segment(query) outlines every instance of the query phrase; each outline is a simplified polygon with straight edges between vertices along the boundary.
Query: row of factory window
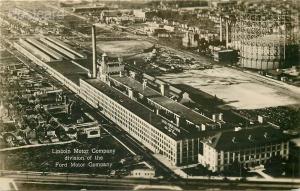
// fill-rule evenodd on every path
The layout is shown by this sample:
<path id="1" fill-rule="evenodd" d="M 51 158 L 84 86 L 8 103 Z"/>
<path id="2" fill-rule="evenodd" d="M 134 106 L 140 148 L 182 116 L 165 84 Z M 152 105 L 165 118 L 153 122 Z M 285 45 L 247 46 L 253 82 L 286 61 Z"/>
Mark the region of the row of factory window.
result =
<path id="1" fill-rule="evenodd" d="M 177 145 L 177 151 L 178 151 L 182 154 L 178 156 L 177 156 L 179 161 L 182 163 L 187 163 L 198 159 L 199 150 L 200 150 L 199 140 L 197 139 L 186 139 L 188 140 L 184 140 Z"/>
<path id="2" fill-rule="evenodd" d="M 227 156 L 224 160 L 224 164 L 228 164 L 233 162 L 235 161 L 244 162 L 258 160 L 265 160 L 273 156 L 277 156 L 282 154 L 281 153 L 280 150 L 276 151 L 263 153 L 259 153 L 247 155 L 232 155 L 229 159 Z M 284 149 L 282 155 L 287 157 L 288 153 L 287 149 Z M 222 160 L 220 158 L 218 161 L 218 165 L 220 165 L 222 164 Z"/>
<path id="3" fill-rule="evenodd" d="M 224 159 L 229 160 L 235 158 L 236 158 L 239 156 L 256 156 L 260 154 L 265 154 L 266 156 L 270 154 L 271 153 L 280 153 L 281 150 L 287 151 L 288 143 L 285 143 L 282 149 L 281 144 L 273 145 L 271 146 L 267 146 L 250 149 L 233 152 L 228 152 L 224 153 Z M 221 152 L 219 152 L 218 155 L 218 160 L 221 160 Z"/>
<path id="4" fill-rule="evenodd" d="M 81 94 L 88 98 L 91 101 L 95 103 L 93 104 L 98 104 L 103 107 L 106 114 L 114 121 L 123 128 L 126 127 L 125 131 L 126 130 L 136 138 L 142 142 L 145 142 L 157 148 L 155 149 L 161 150 L 168 158 L 172 160 L 172 152 L 164 152 L 171 147 L 171 143 L 170 138 L 153 128 L 143 120 L 134 115 L 129 111 L 113 101 L 109 99 L 105 99 L 104 95 L 99 91 L 92 88 L 84 87 L 83 85 L 82 89 Z M 85 93 L 89 91 L 91 93 Z"/>
<path id="5" fill-rule="evenodd" d="M 241 151 L 230 152 L 224 153 L 224 158 L 227 154 L 227 156 L 231 153 L 233 156 L 233 154 L 237 155 L 239 154 L 243 155 L 254 154 L 259 152 L 259 153 L 263 152 L 280 151 L 282 149 L 281 144 L 277 144 L 275 145 L 267 145 L 259 147 L 255 147 L 251 149 L 239 150 Z M 287 149 L 288 145 L 288 143 L 284 143 L 286 144 L 283 144 L 283 149 Z M 218 153 L 218 158 L 221 158 L 221 152 Z"/>

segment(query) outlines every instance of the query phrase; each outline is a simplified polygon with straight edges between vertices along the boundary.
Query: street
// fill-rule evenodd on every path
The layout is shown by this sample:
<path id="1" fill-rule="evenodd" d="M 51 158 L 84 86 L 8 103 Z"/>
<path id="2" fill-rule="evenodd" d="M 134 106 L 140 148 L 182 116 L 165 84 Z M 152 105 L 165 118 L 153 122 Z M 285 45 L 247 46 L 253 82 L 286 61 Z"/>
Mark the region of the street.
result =
<path id="1" fill-rule="evenodd" d="M 12 173 L 7 173 L 6 178 L 13 178 L 17 183 L 22 190 L 23 187 L 29 190 L 33 190 L 30 188 L 48 189 L 53 187 L 57 189 L 68 189 L 72 188 L 77 189 L 87 188 L 98 189 L 103 189 L 105 188 L 111 190 L 129 189 L 133 189 L 137 185 L 168 185 L 177 186 L 183 189 L 201 190 L 206 189 L 225 189 L 227 190 L 232 189 L 239 190 L 252 189 L 261 190 L 265 189 L 280 190 L 284 190 L 296 188 L 299 188 L 299 183 L 288 183 L 266 182 L 250 182 L 215 180 L 187 180 L 179 179 L 175 181 L 163 180 L 140 179 L 126 178 L 115 178 L 96 176 L 91 177 L 87 175 L 65 174 L 58 174 L 56 173 L 44 175 L 33 174 L 29 173 L 25 174 L 19 174 L 10 172 Z"/>

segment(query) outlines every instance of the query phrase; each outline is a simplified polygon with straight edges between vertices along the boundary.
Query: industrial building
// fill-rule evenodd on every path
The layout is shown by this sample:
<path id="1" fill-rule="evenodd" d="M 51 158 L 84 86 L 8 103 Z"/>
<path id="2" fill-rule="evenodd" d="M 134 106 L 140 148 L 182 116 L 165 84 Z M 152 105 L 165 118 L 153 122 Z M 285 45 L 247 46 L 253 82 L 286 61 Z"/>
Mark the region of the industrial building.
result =
<path id="1" fill-rule="evenodd" d="M 199 155 L 199 163 L 204 166 L 208 166 L 210 170 L 215 171 L 222 171 L 227 168 L 233 163 L 236 162 L 242 166 L 240 167 L 252 167 L 260 165 L 265 163 L 269 159 L 273 156 L 280 156 L 284 158 L 284 159 L 288 159 L 289 153 L 289 136 L 283 135 L 281 131 L 270 126 L 261 126 L 263 127 L 248 129 L 236 129 L 236 131 L 230 131 L 220 132 L 213 136 L 203 140 L 202 143 Z"/>
<path id="2" fill-rule="evenodd" d="M 63 42 L 53 37 L 39 37 L 37 38 L 33 38 L 19 39 L 19 42 L 15 42 L 14 45 L 18 50 L 26 55 L 29 54 L 30 57 L 36 57 L 41 60 L 45 62 L 51 62 L 56 61 L 69 60 L 86 59 L 87 57 L 86 55 L 72 49 L 70 46 Z"/>
<path id="3" fill-rule="evenodd" d="M 94 7 L 90 6 L 83 7 L 83 6 L 81 7 L 74 7 L 73 6 L 72 11 L 76 13 L 89 12 L 87 13 L 94 12 L 99 12 L 104 10 L 108 10 L 108 8 L 103 6 L 98 6 Z"/>
<path id="4" fill-rule="evenodd" d="M 69 88 L 76 93 L 79 93 L 79 78 L 87 77 L 90 73 L 89 69 L 84 67 L 75 61 L 86 59 L 86 55 L 78 52 L 70 48 L 70 46 L 54 38 L 46 37 L 41 37 L 39 38 L 34 38 L 20 39 L 19 42 L 14 42 L 14 47 L 20 52 L 30 59 L 35 63 L 46 70 L 54 77 L 59 79 L 61 83 Z"/>
<path id="5" fill-rule="evenodd" d="M 200 138 L 207 129 L 221 128 L 221 123 L 218 123 L 176 102 L 171 99 L 164 96 L 167 87 L 165 83 L 160 85 L 160 93 L 148 87 L 145 79 L 143 84 L 131 77 L 124 76 L 124 69 L 121 62 L 117 64 L 109 61 L 105 53 L 103 54 L 101 63 L 94 62 L 93 68 L 97 69 L 96 74 L 93 79 L 80 79 L 80 96 L 94 107 L 99 109 L 104 115 L 110 119 L 152 151 L 163 155 L 174 165 L 178 165 L 196 163 L 199 150 Z M 93 42 L 96 40 L 94 35 Z"/>
<path id="6" fill-rule="evenodd" d="M 57 39 L 53 37 L 46 37 L 46 39 L 56 44 L 61 47 L 67 51 L 71 52 L 72 53 L 78 57 L 81 58 L 86 58 L 86 55 L 80 53 L 74 50 L 68 45 L 62 41 Z"/>
<path id="7" fill-rule="evenodd" d="M 229 131 L 221 113 L 210 116 L 206 116 L 187 107 L 166 96 L 177 92 L 182 93 L 168 84 L 160 80 L 154 79 L 151 76 L 143 75 L 142 79 L 137 79 L 132 71 L 128 77 L 124 68 L 124 64 L 120 58 L 118 61 L 112 61 L 104 52 L 101 59 L 97 59 L 95 27 L 93 25 L 92 30 L 92 36 L 93 58 L 92 67 L 87 66 L 83 66 L 74 61 L 64 62 L 49 62 L 37 61 L 34 57 L 33 61 L 44 68 L 54 77 L 111 120 L 154 153 L 160 154 L 172 164 L 177 166 L 198 163 L 199 159 L 205 140 L 215 135 L 220 132 Z M 282 138 L 278 133 L 278 139 Z M 205 163 L 202 159 L 200 162 Z"/>
<path id="8" fill-rule="evenodd" d="M 254 69 L 265 70 L 283 68 L 297 64 L 298 48 L 293 30 L 294 26 L 292 25 L 291 16 L 288 12 L 283 12 L 280 14 L 271 13 L 263 15 L 256 13 L 245 13 L 239 15 L 236 22 L 232 24 L 231 39 L 232 39 L 231 46 L 235 49 L 240 51 L 240 64 L 242 67 Z"/>
<path id="9" fill-rule="evenodd" d="M 46 51 L 49 55 L 53 57 L 57 60 L 62 60 L 63 58 L 63 56 L 57 52 L 43 44 L 39 41 L 36 39 L 32 38 L 28 38 L 27 41 L 39 48 Z"/>
<path id="10" fill-rule="evenodd" d="M 47 62 L 54 61 L 54 58 L 52 57 L 48 54 L 41 50 L 37 47 L 33 45 L 26 40 L 22 39 L 20 39 L 19 42 L 20 45 L 25 48 L 33 54 L 35 55 L 42 60 Z"/>
<path id="11" fill-rule="evenodd" d="M 217 8 L 224 8 L 233 6 L 237 5 L 237 2 L 239 1 L 235 0 L 210 0 L 209 2 L 208 0 L 208 4 L 210 7 Z"/>

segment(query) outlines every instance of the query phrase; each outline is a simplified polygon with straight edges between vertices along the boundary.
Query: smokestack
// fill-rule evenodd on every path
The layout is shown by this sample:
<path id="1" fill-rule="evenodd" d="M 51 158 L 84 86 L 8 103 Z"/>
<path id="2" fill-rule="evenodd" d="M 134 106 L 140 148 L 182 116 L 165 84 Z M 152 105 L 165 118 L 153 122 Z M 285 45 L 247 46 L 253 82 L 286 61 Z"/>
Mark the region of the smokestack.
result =
<path id="1" fill-rule="evenodd" d="M 96 78 L 96 71 L 97 63 L 96 48 L 96 29 L 94 24 L 92 27 L 92 41 L 93 57 L 93 65 L 92 78 Z"/>
<path id="2" fill-rule="evenodd" d="M 227 19 L 225 25 L 226 23 L 226 48 L 228 48 L 229 38 L 229 30 L 228 21 Z"/>
<path id="3" fill-rule="evenodd" d="M 222 38 L 223 34 L 222 33 L 222 18 L 220 16 L 220 41 L 221 43 L 223 39 Z"/>

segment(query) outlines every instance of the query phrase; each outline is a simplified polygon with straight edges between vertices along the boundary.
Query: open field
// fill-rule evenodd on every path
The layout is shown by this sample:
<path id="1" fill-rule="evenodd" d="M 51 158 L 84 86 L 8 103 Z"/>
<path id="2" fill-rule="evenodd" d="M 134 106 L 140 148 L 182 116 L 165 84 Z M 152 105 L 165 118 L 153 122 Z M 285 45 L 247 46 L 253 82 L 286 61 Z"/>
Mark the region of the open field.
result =
<path id="1" fill-rule="evenodd" d="M 168 74 L 164 75 L 160 78 L 175 84 L 186 84 L 206 92 L 212 95 L 215 95 L 219 98 L 223 99 L 228 105 L 236 108 L 237 109 L 256 109 L 260 108 L 282 106 L 287 105 L 300 104 L 300 94 L 298 98 L 289 93 L 289 90 L 285 90 L 281 88 L 263 83 L 255 79 L 250 77 L 246 74 L 240 71 L 235 70 L 230 68 L 222 67 L 217 68 L 210 69 L 204 70 L 191 70 L 178 74 Z"/>
<path id="2" fill-rule="evenodd" d="M 98 41 L 97 44 L 97 48 L 103 52 L 105 52 L 110 56 L 116 57 L 121 56 L 121 57 L 128 56 L 140 53 L 147 49 L 149 49 L 154 45 L 151 43 L 146 41 L 134 40 L 126 40 L 122 41 Z"/>

